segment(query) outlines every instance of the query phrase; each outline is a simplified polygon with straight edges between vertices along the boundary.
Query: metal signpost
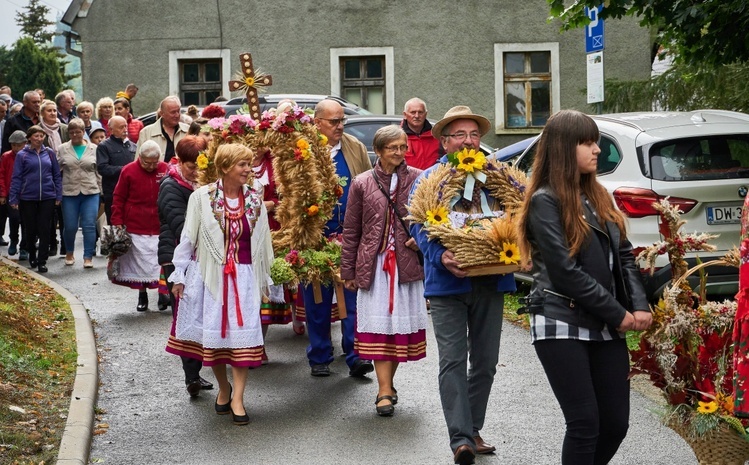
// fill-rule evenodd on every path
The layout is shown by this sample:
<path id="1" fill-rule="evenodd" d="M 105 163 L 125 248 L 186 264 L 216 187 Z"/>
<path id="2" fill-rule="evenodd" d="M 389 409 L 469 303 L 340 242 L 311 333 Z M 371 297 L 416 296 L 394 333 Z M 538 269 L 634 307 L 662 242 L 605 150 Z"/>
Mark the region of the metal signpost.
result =
<path id="1" fill-rule="evenodd" d="M 598 113 L 602 113 L 602 103 L 604 100 L 604 76 L 603 61 L 604 39 L 604 21 L 600 17 L 600 13 L 603 9 L 603 5 L 599 5 L 598 7 L 592 8 L 585 7 L 585 12 L 592 22 L 585 28 L 585 38 L 587 73 L 587 102 L 590 104 L 597 103 Z"/>

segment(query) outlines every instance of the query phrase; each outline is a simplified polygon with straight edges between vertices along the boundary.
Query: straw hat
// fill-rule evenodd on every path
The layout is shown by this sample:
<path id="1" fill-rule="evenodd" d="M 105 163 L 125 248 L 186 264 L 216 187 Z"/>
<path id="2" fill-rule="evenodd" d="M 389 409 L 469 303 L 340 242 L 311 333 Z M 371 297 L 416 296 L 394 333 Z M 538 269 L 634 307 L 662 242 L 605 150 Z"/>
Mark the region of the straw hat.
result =
<path id="1" fill-rule="evenodd" d="M 442 134 L 443 128 L 452 122 L 459 119 L 470 119 L 476 121 L 478 124 L 481 137 L 488 133 L 491 127 L 490 121 L 486 118 L 480 115 L 474 114 L 468 106 L 460 105 L 451 108 L 447 111 L 442 119 L 433 125 L 432 130 L 432 134 L 435 138 L 439 139 Z"/>

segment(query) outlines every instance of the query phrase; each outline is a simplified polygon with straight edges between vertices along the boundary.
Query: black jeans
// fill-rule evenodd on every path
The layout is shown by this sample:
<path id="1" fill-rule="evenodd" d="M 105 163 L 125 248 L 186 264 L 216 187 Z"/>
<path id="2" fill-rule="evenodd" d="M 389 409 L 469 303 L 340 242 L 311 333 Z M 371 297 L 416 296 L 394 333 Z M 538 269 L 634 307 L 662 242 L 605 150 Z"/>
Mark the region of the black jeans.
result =
<path id="1" fill-rule="evenodd" d="M 606 465 L 615 454 L 626 435 L 628 429 L 630 405 L 629 366 L 628 350 L 624 338 L 611 341 L 593 342 L 573 340 L 544 340 L 535 342 L 534 347 L 549 380 L 552 389 L 562 409 L 567 427 L 562 450 L 562 465 Z"/>
<path id="2" fill-rule="evenodd" d="M 199 379 L 202 366 L 202 361 L 193 358 L 181 356 L 182 364 L 185 377 L 185 384 L 188 384 L 193 381 Z M 173 315 L 173 319 L 176 319 L 177 313 L 176 300 L 174 295 L 172 292 L 173 283 L 169 282 L 168 279 L 173 272 L 175 268 L 172 264 L 162 266 L 165 278 L 170 295 L 170 301 Z"/>
<path id="3" fill-rule="evenodd" d="M 49 253 L 49 246 L 50 232 L 55 205 L 55 199 L 50 200 L 34 201 L 19 200 L 19 205 L 22 221 L 24 228 L 25 245 L 29 254 L 29 259 L 30 263 L 36 262 L 40 265 L 45 265 L 47 261 Z M 37 257 L 36 244 L 37 238 L 39 241 L 39 250 Z"/>
<path id="4" fill-rule="evenodd" d="M 0 236 L 2 236 L 5 227 L 6 217 L 9 224 L 9 241 L 17 245 L 19 240 L 20 216 L 19 210 L 10 208 L 9 204 L 7 202 L 0 206 Z"/>

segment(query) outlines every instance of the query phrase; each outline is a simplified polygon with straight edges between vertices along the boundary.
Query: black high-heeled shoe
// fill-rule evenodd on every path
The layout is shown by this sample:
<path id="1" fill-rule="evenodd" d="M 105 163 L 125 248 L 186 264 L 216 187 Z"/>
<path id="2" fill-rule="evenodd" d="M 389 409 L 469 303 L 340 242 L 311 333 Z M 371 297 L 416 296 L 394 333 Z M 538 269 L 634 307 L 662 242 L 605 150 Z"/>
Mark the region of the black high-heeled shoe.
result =
<path id="1" fill-rule="evenodd" d="M 231 402 L 232 394 L 232 390 L 230 387 L 230 401 L 225 404 L 218 404 L 218 394 L 215 403 L 215 412 L 220 415 L 226 415 L 230 413 L 233 413 L 230 406 Z"/>
<path id="2" fill-rule="evenodd" d="M 136 310 L 140 312 L 146 311 L 148 307 L 148 298 L 147 293 L 143 292 L 139 292 L 138 304 L 137 305 Z"/>
<path id="3" fill-rule="evenodd" d="M 249 422 L 249 417 L 245 411 L 245 414 L 240 416 L 235 414 L 232 409 L 231 411 L 234 425 L 239 425 L 239 426 L 243 425 L 247 425 Z"/>

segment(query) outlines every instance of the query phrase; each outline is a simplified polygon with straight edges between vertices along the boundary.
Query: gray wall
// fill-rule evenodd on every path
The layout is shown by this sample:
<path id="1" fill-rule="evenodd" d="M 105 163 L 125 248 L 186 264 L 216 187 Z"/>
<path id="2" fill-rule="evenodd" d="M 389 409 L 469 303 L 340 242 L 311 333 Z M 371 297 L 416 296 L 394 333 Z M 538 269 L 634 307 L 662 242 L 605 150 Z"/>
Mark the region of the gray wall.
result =
<path id="1" fill-rule="evenodd" d="M 330 90 L 330 47 L 393 47 L 395 68 L 395 113 L 400 112 L 406 100 L 417 95 L 428 102 L 430 118 L 438 119 L 453 105 L 464 104 L 494 120 L 495 108 L 494 44 L 505 42 L 558 42 L 560 46 L 561 107 L 591 111 L 585 100 L 586 72 L 583 30 L 560 33 L 557 22 L 547 23 L 548 9 L 546 0 L 471 0 L 460 2 L 373 0 L 343 0 L 312 3 L 286 0 L 271 2 L 250 2 L 238 0 L 191 2 L 172 0 L 99 0 L 92 4 L 86 18 L 77 18 L 72 28 L 81 35 L 83 53 L 82 64 L 84 98 L 94 102 L 102 96 L 112 96 L 129 82 L 135 82 L 141 89 L 133 104 L 138 113 L 152 111 L 169 91 L 168 72 L 168 52 L 174 50 L 230 48 L 232 74 L 239 69 L 238 53 L 248 51 L 252 53 L 255 65 L 273 76 L 274 83 L 269 92 L 329 94 Z M 646 79 L 650 72 L 650 44 L 648 31 L 638 26 L 634 18 L 606 23 L 605 73 L 607 78 L 626 79 Z M 487 136 L 484 141 L 495 146 L 503 146 L 529 135 Z"/>

